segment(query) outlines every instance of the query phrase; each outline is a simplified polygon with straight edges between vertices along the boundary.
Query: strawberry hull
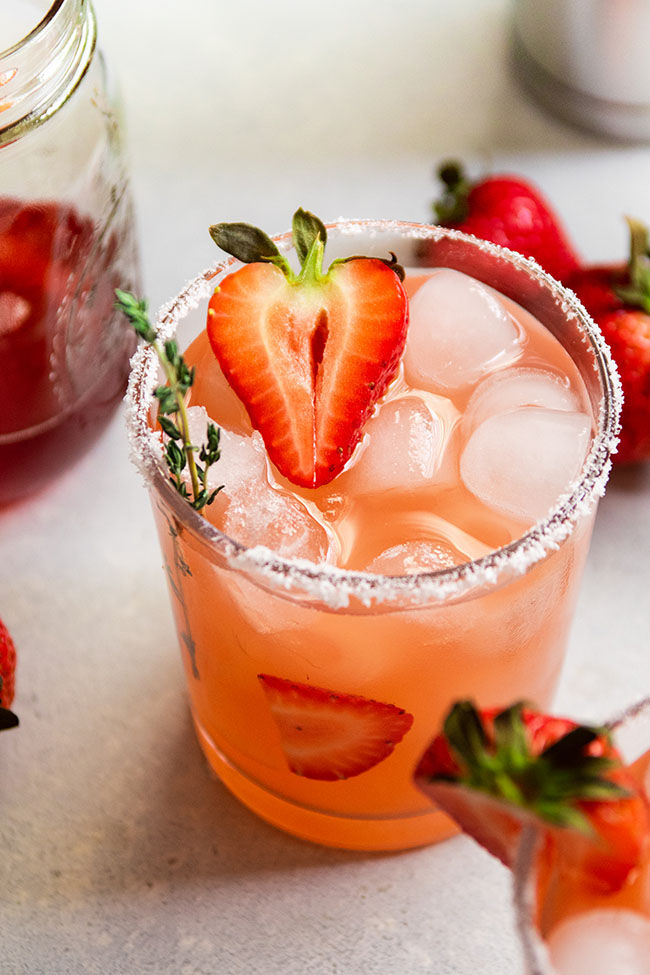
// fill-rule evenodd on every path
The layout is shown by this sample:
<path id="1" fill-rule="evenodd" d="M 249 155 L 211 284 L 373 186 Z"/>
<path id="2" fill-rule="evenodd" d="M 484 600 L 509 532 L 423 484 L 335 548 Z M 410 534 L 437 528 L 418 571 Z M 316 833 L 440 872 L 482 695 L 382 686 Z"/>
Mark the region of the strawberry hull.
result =
<path id="1" fill-rule="evenodd" d="M 549 704 L 559 677 L 594 516 L 596 498 L 606 477 L 615 417 L 607 359 L 581 310 L 559 287 L 518 257 L 459 235 L 416 225 L 377 222 L 347 223 L 327 229 L 334 256 L 395 251 L 401 263 L 412 268 L 423 239 L 430 242 L 442 266 L 465 270 L 538 313 L 573 350 L 599 427 L 579 482 L 548 519 L 502 549 L 441 570 L 394 577 L 339 568 L 320 558 L 289 557 L 265 548 L 265 536 L 247 546 L 214 525 L 235 506 L 219 495 L 208 518 L 202 518 L 172 489 L 158 461 L 147 417 L 155 375 L 146 369 L 147 352 L 139 353 L 129 391 L 131 429 L 142 468 L 148 478 L 199 741 L 209 761 L 228 788 L 259 815 L 287 831 L 319 843 L 355 849 L 401 849 L 438 841 L 456 828 L 413 783 L 413 770 L 453 699 L 470 695 L 486 706 L 521 697 Z M 202 330 L 215 284 L 227 291 L 227 274 L 241 266 L 232 260 L 192 285 L 179 323 L 187 338 Z M 366 536 L 395 520 L 393 494 L 364 504 Z M 295 493 L 304 506 L 331 490 L 331 517 L 344 507 L 347 470 L 330 485 Z M 253 480 L 242 493 L 241 513 L 253 512 L 266 483 Z M 224 436 L 223 458 L 228 444 L 242 446 L 234 435 Z M 273 496 L 287 490 L 283 480 Z"/>

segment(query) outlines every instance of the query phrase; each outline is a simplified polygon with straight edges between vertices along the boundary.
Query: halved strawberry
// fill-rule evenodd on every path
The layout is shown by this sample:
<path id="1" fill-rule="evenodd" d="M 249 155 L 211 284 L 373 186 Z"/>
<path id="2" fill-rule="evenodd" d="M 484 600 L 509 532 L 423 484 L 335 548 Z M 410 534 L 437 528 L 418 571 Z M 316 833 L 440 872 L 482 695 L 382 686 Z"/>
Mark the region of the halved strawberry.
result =
<path id="1" fill-rule="evenodd" d="M 470 701 L 456 703 L 445 720 L 443 732 L 433 740 L 416 769 L 415 780 L 419 787 L 465 831 L 511 868 L 523 824 L 542 823 L 564 869 L 580 875 L 582 882 L 604 891 L 619 889 L 640 860 L 645 844 L 650 841 L 650 811 L 632 776 L 627 772 L 605 729 L 585 727 L 567 719 L 552 717 L 517 704 L 502 711 L 494 709 L 479 713 Z"/>
<path id="2" fill-rule="evenodd" d="M 356 776 L 375 766 L 389 755 L 411 727 L 414 716 L 396 706 L 355 695 L 338 693 L 334 691 L 261 673 L 258 677 L 264 690 L 274 719 L 280 731 L 283 749 L 291 771 L 307 778 L 334 781 Z"/>
<path id="3" fill-rule="evenodd" d="M 293 217 L 293 241 L 302 266 L 296 275 L 285 258 L 265 233 L 247 224 L 217 224 L 209 230 L 216 244 L 248 265 L 225 278 L 209 302 L 207 329 L 211 345 L 226 377 L 246 407 L 254 427 L 262 434 L 270 458 L 284 476 L 297 485 L 314 488 L 333 479 L 349 459 L 372 409 L 394 375 L 404 347 L 408 324 L 408 301 L 399 276 L 403 273 L 396 261 L 354 257 L 334 261 L 325 273 L 322 266 L 327 234 L 324 224 L 311 214 L 299 209 Z"/>

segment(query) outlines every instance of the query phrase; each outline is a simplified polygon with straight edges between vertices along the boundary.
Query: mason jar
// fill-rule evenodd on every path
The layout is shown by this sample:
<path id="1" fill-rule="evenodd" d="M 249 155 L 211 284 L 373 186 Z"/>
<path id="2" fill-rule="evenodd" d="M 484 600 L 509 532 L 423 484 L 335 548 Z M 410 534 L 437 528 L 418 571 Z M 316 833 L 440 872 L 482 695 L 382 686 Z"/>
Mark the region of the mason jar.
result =
<path id="1" fill-rule="evenodd" d="M 513 10 L 512 52 L 514 68 L 523 85 L 536 100 L 553 113 L 569 122 L 614 139 L 638 142 L 650 142 L 650 59 L 647 54 L 650 35 L 650 0 L 515 0 Z"/>
<path id="2" fill-rule="evenodd" d="M 137 290 L 139 273 L 133 210 L 125 166 L 121 133 L 103 57 L 98 47 L 95 16 L 89 0 L 2 0 L 0 46 L 11 45 L 0 52 L 0 505 L 17 500 L 36 490 L 76 460 L 95 441 L 123 397 L 134 339 L 114 308 L 114 287 Z"/>

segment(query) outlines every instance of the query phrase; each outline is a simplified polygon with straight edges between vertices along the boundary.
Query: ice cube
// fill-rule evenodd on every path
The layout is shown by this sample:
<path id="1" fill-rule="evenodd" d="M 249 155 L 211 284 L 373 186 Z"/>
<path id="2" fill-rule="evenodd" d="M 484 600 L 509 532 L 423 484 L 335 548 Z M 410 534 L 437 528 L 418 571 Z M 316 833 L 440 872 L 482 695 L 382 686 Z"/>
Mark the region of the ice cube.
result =
<path id="1" fill-rule="evenodd" d="M 410 384 L 432 391 L 461 389 L 478 380 L 485 372 L 515 360 L 521 355 L 520 331 L 495 292 L 469 276 L 451 269 L 440 269 L 415 293 L 410 306 L 410 324 L 404 356 L 405 377 Z"/>
<path id="2" fill-rule="evenodd" d="M 212 350 L 206 333 L 202 331 L 185 352 L 185 358 L 188 365 L 194 366 L 196 371 L 194 383 L 191 389 L 191 402 L 205 407 L 218 425 L 238 434 L 250 434 L 252 426 L 245 407 L 228 382 Z"/>
<path id="3" fill-rule="evenodd" d="M 525 523 L 534 522 L 542 518 L 579 473 L 589 444 L 591 429 L 591 417 L 579 412 L 563 412 L 535 407 L 525 407 L 511 412 L 488 418 L 471 435 L 461 455 L 460 470 L 464 485 L 486 505 Z"/>
<path id="4" fill-rule="evenodd" d="M 530 368 L 511 368 L 491 375 L 477 387 L 468 404 L 463 422 L 465 431 L 469 432 L 490 416 L 511 411 L 524 406 L 535 406 L 553 410 L 568 411 L 577 411 L 580 407 L 577 395 L 570 387 L 568 379 L 546 370 Z"/>
<path id="5" fill-rule="evenodd" d="M 374 532 L 369 532 L 355 558 L 364 563 L 366 571 L 388 575 L 400 575 L 441 570 L 480 558 L 492 551 L 491 547 L 447 520 L 428 510 L 397 511 L 388 523 L 383 525 L 376 524 Z"/>
<path id="6" fill-rule="evenodd" d="M 451 567 L 465 561 L 461 554 L 451 546 L 447 546 L 440 542 L 436 543 L 419 540 L 406 542 L 390 547 L 374 558 L 367 568 L 368 572 L 386 575 L 404 575 L 422 572 L 430 572 Z"/>
<path id="7" fill-rule="evenodd" d="M 304 558 L 316 562 L 326 561 L 330 553 L 331 541 L 327 532 L 312 515 L 303 501 L 284 488 L 271 485 L 268 479 L 266 453 L 261 435 L 255 431 L 249 436 L 242 436 L 221 428 L 220 439 L 221 458 L 209 469 L 208 488 L 224 487 L 206 512 L 209 520 L 235 540 L 247 546 L 264 545 L 286 558 Z M 199 444 L 205 440 L 208 415 L 204 407 L 190 407 L 187 412 L 192 443 Z"/>
<path id="8" fill-rule="evenodd" d="M 388 401 L 381 406 L 378 412 L 368 423 L 365 429 L 364 443 L 359 447 L 359 456 L 340 483 L 348 493 L 360 495 L 400 488 L 407 490 L 421 487 L 431 481 L 441 461 L 444 443 L 444 430 L 442 420 L 431 411 L 420 397 L 410 396 Z"/>
<path id="9" fill-rule="evenodd" d="M 552 930 L 548 940 L 548 947 L 555 971 L 560 975 L 650 975 L 650 919 L 630 910 L 609 908 L 591 910 L 565 920 Z"/>
<path id="10" fill-rule="evenodd" d="M 259 482 L 266 474 L 266 457 L 264 445 L 260 434 L 256 432 L 246 437 L 220 427 L 220 458 L 208 471 L 208 484 L 211 489 L 223 484 L 225 494 L 229 494 L 252 481 Z M 187 409 L 190 436 L 192 443 L 198 446 L 205 442 L 207 425 L 210 419 L 204 407 L 194 406 Z"/>
<path id="11" fill-rule="evenodd" d="M 0 337 L 7 335 L 19 329 L 29 317 L 31 310 L 31 304 L 23 297 L 9 291 L 0 292 Z"/>
<path id="12" fill-rule="evenodd" d="M 304 558 L 317 563 L 327 561 L 330 551 L 330 539 L 326 530 L 310 513 L 301 500 L 283 489 L 275 489 L 265 482 L 245 485 L 229 495 L 222 529 L 231 537 L 248 546 L 264 545 L 285 558 Z"/>

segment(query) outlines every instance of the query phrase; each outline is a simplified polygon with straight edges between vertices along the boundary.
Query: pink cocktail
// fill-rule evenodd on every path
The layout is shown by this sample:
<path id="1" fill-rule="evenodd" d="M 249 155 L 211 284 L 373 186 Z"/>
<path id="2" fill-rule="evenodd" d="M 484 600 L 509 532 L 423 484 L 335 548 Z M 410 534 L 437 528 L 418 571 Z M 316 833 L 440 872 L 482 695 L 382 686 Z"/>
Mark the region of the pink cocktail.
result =
<path id="1" fill-rule="evenodd" d="M 518 256 L 457 233 L 420 225 L 378 221 L 347 221 L 328 228 L 328 255 L 395 253 L 407 270 L 411 317 L 404 356 L 394 379 L 365 428 L 363 439 L 341 475 L 318 489 L 296 488 L 273 467 L 239 400 L 223 377 L 204 335 L 207 305 L 214 288 L 241 265 L 233 259 L 207 271 L 161 311 L 157 324 L 164 339 L 176 332 L 197 372 L 189 409 L 193 441 L 203 438 L 208 417 L 221 426 L 221 459 L 214 467 L 214 486 L 226 485 L 202 518 L 171 486 L 161 460 L 160 434 L 152 430 L 151 395 L 160 378 L 151 348 L 138 353 L 129 391 L 129 425 L 134 455 L 149 484 L 185 663 L 192 711 L 201 746 L 221 779 L 248 806 L 277 826 L 311 840 L 350 848 L 395 849 L 436 841 L 453 828 L 412 783 L 413 769 L 453 699 L 470 695 L 485 706 L 523 697 L 548 705 L 559 675 L 598 498 L 607 478 L 620 403 L 608 351 L 579 303 L 536 266 Z M 417 268 L 423 245 L 437 270 Z"/>

